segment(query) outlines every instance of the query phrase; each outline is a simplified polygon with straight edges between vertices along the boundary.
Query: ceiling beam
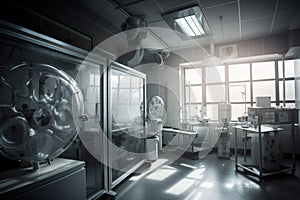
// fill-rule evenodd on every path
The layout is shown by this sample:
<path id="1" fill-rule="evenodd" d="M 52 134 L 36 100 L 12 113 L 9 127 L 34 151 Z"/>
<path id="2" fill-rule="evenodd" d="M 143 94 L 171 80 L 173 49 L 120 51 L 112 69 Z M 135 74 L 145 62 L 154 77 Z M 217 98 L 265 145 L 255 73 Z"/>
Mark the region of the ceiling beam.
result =
<path id="1" fill-rule="evenodd" d="M 240 39 L 242 39 L 242 35 L 241 20 L 241 11 L 240 0 L 237 1 L 238 5 L 238 16 L 239 30 Z"/>
<path id="2" fill-rule="evenodd" d="M 132 5 L 137 4 L 148 0 L 137 0 L 132 2 L 131 2 L 117 6 L 117 7 L 114 8 L 116 9 L 121 9 Z"/>
<path id="3" fill-rule="evenodd" d="M 269 34 L 271 34 L 273 29 L 274 24 L 277 13 L 279 0 L 277 0 L 276 3 L 273 15 L 273 17 L 271 25 L 269 32 Z"/>
<path id="4" fill-rule="evenodd" d="M 129 17 L 127 16 L 132 16 L 132 14 L 123 8 L 118 9 L 126 16 Z M 117 7 L 121 6 L 113 0 L 107 0 L 116 7 Z"/>

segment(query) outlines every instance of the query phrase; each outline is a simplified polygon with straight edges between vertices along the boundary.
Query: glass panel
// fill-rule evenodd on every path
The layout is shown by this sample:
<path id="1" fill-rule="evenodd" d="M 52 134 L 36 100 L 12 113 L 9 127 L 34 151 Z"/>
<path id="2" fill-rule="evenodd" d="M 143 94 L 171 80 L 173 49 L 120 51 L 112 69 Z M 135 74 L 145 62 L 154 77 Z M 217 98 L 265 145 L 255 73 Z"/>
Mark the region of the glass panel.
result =
<path id="1" fill-rule="evenodd" d="M 286 60 L 284 61 L 285 63 L 285 78 L 291 78 L 295 77 L 294 70 L 294 60 Z M 283 78 L 283 68 L 282 61 L 278 61 L 278 68 L 279 78 Z"/>
<path id="2" fill-rule="evenodd" d="M 207 117 L 211 120 L 218 120 L 218 104 L 207 104 Z"/>
<path id="3" fill-rule="evenodd" d="M 225 85 L 223 84 L 221 85 L 207 85 L 206 88 L 206 96 L 207 102 L 225 102 Z"/>
<path id="4" fill-rule="evenodd" d="M 275 77 L 275 63 L 274 61 L 270 61 L 268 62 L 261 62 L 253 63 L 252 66 L 252 70 L 253 80 L 266 79 L 274 79 Z"/>
<path id="5" fill-rule="evenodd" d="M 275 81 L 260 81 L 258 82 L 253 82 L 253 101 L 256 101 L 256 97 L 261 96 L 271 96 L 271 100 L 274 101 L 275 101 Z"/>
<path id="6" fill-rule="evenodd" d="M 142 88 L 138 87 L 138 85 L 135 89 L 134 87 L 134 85 L 132 89 L 131 102 L 133 104 L 139 104 L 142 100 L 143 93 L 141 92 L 143 92 Z"/>
<path id="7" fill-rule="evenodd" d="M 114 88 L 118 87 L 119 81 L 119 76 L 112 76 L 111 79 L 111 83 L 113 88 Z"/>
<path id="8" fill-rule="evenodd" d="M 231 104 L 232 106 L 232 119 L 230 120 L 235 121 L 239 120 L 238 119 L 238 117 L 244 116 L 248 114 L 247 113 L 248 107 L 252 106 L 250 104 L 246 104 L 246 108 L 245 109 L 245 104 Z"/>
<path id="9" fill-rule="evenodd" d="M 142 80 L 137 77 L 131 77 L 131 87 L 134 88 L 139 88 L 141 86 L 142 82 L 141 83 Z"/>
<path id="10" fill-rule="evenodd" d="M 205 79 L 206 83 L 221 83 L 225 82 L 225 66 L 218 66 L 214 67 L 206 67 L 205 70 Z"/>
<path id="11" fill-rule="evenodd" d="M 111 126 L 111 139 L 114 145 L 111 146 L 112 177 L 114 182 L 119 179 L 122 175 L 132 169 L 137 164 L 145 158 L 145 142 L 144 121 L 144 117 L 140 106 L 144 103 L 144 98 L 143 94 L 144 90 L 144 80 L 142 77 L 134 76 L 132 72 L 120 71 L 114 68 L 112 68 L 111 80 L 116 80 L 118 76 L 120 80 L 120 86 L 111 90 L 111 97 L 112 101 L 111 108 L 112 109 L 110 114 L 112 119 Z"/>
<path id="12" fill-rule="evenodd" d="M 293 80 L 287 80 L 289 81 L 285 81 L 285 100 L 295 100 L 295 81 Z M 279 88 L 280 100 L 283 100 L 283 81 L 279 81 Z"/>
<path id="13" fill-rule="evenodd" d="M 191 103 L 202 102 L 202 86 L 189 86 L 191 87 L 186 87 L 186 103 Z"/>
<path id="14" fill-rule="evenodd" d="M 229 101 L 232 102 L 245 102 L 245 96 L 247 102 L 250 102 L 250 82 L 245 82 L 241 83 L 237 83 L 235 84 L 233 83 L 229 84 Z"/>
<path id="15" fill-rule="evenodd" d="M 130 104 L 130 99 L 131 89 L 119 89 L 119 96 L 115 96 L 112 98 L 119 98 L 118 101 L 121 104 Z M 125 88 L 126 88 L 126 85 L 121 86 Z M 128 85 L 128 88 L 130 88 L 130 85 Z"/>
<path id="16" fill-rule="evenodd" d="M 202 77 L 201 68 L 194 68 L 190 69 L 185 69 L 185 84 L 202 84 Z"/>
<path id="17" fill-rule="evenodd" d="M 130 88 L 130 80 L 131 82 L 130 78 L 131 80 L 130 76 L 129 76 L 125 74 L 123 74 L 121 72 L 119 73 L 123 75 L 120 75 L 119 77 L 120 83 L 119 87 L 122 88 Z"/>
<path id="18" fill-rule="evenodd" d="M 248 63 L 242 63 L 244 64 L 240 64 L 228 65 L 229 73 L 229 82 L 236 81 L 243 81 L 250 80 L 250 64 Z"/>
<path id="19" fill-rule="evenodd" d="M 187 120 L 196 120 L 198 119 L 201 107 L 201 104 L 195 104 L 191 105 L 186 105 L 187 115 Z"/>

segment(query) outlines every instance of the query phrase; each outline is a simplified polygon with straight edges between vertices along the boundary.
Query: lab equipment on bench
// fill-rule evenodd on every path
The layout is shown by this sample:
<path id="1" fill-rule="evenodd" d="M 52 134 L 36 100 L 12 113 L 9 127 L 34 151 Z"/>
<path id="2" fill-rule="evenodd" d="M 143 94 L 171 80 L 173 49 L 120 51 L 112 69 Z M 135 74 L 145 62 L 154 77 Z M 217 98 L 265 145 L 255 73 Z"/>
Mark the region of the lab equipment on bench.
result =
<path id="1" fill-rule="evenodd" d="M 265 177 L 281 173 L 290 172 L 294 174 L 296 169 L 295 162 L 295 132 L 294 127 L 296 122 L 298 121 L 297 110 L 292 108 L 271 108 L 253 107 L 249 107 L 248 110 L 248 119 L 250 123 L 250 127 L 246 128 L 239 125 L 234 126 L 235 130 L 235 165 L 237 171 L 247 172 L 247 173 L 257 177 L 261 180 Z M 280 132 L 284 130 L 278 126 L 283 125 L 283 124 L 291 126 L 292 159 L 290 166 L 284 166 L 280 165 L 280 150 L 279 143 L 280 145 L 279 136 Z M 245 133 L 252 132 L 251 157 L 251 163 L 247 162 L 245 158 L 243 163 L 238 162 L 237 148 L 237 130 L 240 130 Z"/>

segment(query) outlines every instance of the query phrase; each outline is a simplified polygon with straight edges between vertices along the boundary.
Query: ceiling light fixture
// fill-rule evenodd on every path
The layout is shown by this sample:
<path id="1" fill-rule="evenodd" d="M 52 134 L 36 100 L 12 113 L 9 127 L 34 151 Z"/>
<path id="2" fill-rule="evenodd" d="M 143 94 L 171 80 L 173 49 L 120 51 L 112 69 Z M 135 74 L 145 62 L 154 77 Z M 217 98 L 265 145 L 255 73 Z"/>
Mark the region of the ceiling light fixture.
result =
<path id="1" fill-rule="evenodd" d="M 189 36 L 193 37 L 194 36 L 199 36 L 205 34 L 204 28 L 202 26 L 199 22 L 196 17 L 196 15 L 191 15 L 189 16 L 183 17 L 175 19 L 175 23 L 179 25 L 183 32 L 184 32 Z"/>
<path id="2" fill-rule="evenodd" d="M 208 35 L 212 34 L 209 26 L 202 11 L 198 5 L 196 6 L 190 7 L 179 10 L 166 13 L 162 15 L 163 19 L 176 31 L 178 31 L 184 33 L 189 36 L 194 38 Z"/>

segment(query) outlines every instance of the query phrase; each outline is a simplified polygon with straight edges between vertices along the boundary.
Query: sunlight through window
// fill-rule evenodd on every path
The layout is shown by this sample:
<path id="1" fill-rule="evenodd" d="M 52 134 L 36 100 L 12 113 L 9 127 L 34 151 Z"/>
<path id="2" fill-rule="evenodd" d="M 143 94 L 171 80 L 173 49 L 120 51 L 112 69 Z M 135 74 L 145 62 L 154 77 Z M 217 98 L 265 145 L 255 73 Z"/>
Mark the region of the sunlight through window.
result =
<path id="1" fill-rule="evenodd" d="M 166 191 L 166 193 L 174 194 L 175 195 L 179 195 L 183 193 L 189 189 L 195 182 L 195 180 L 187 179 L 185 178 L 183 179 Z"/>
<path id="2" fill-rule="evenodd" d="M 225 184 L 225 187 L 228 189 L 232 189 L 234 186 L 234 184 L 232 183 L 229 183 Z"/>
<path id="3" fill-rule="evenodd" d="M 191 192 L 184 200 L 197 200 L 201 198 L 202 194 L 202 192 L 195 190 Z"/>
<path id="4" fill-rule="evenodd" d="M 157 170 L 152 173 L 145 178 L 158 181 L 161 181 L 167 178 L 173 174 L 177 171 L 175 168 L 169 167 L 164 167 L 162 168 Z"/>
<path id="5" fill-rule="evenodd" d="M 200 186 L 200 187 L 209 189 L 213 187 L 215 185 L 213 183 L 209 182 L 203 182 Z"/>
<path id="6" fill-rule="evenodd" d="M 197 168 L 194 166 L 193 166 L 183 163 L 180 164 L 180 165 L 188 168 L 195 169 Z"/>
<path id="7" fill-rule="evenodd" d="M 203 177 L 203 173 L 205 170 L 205 168 L 203 168 L 195 170 L 186 176 L 188 178 L 198 179 L 202 179 Z"/>

